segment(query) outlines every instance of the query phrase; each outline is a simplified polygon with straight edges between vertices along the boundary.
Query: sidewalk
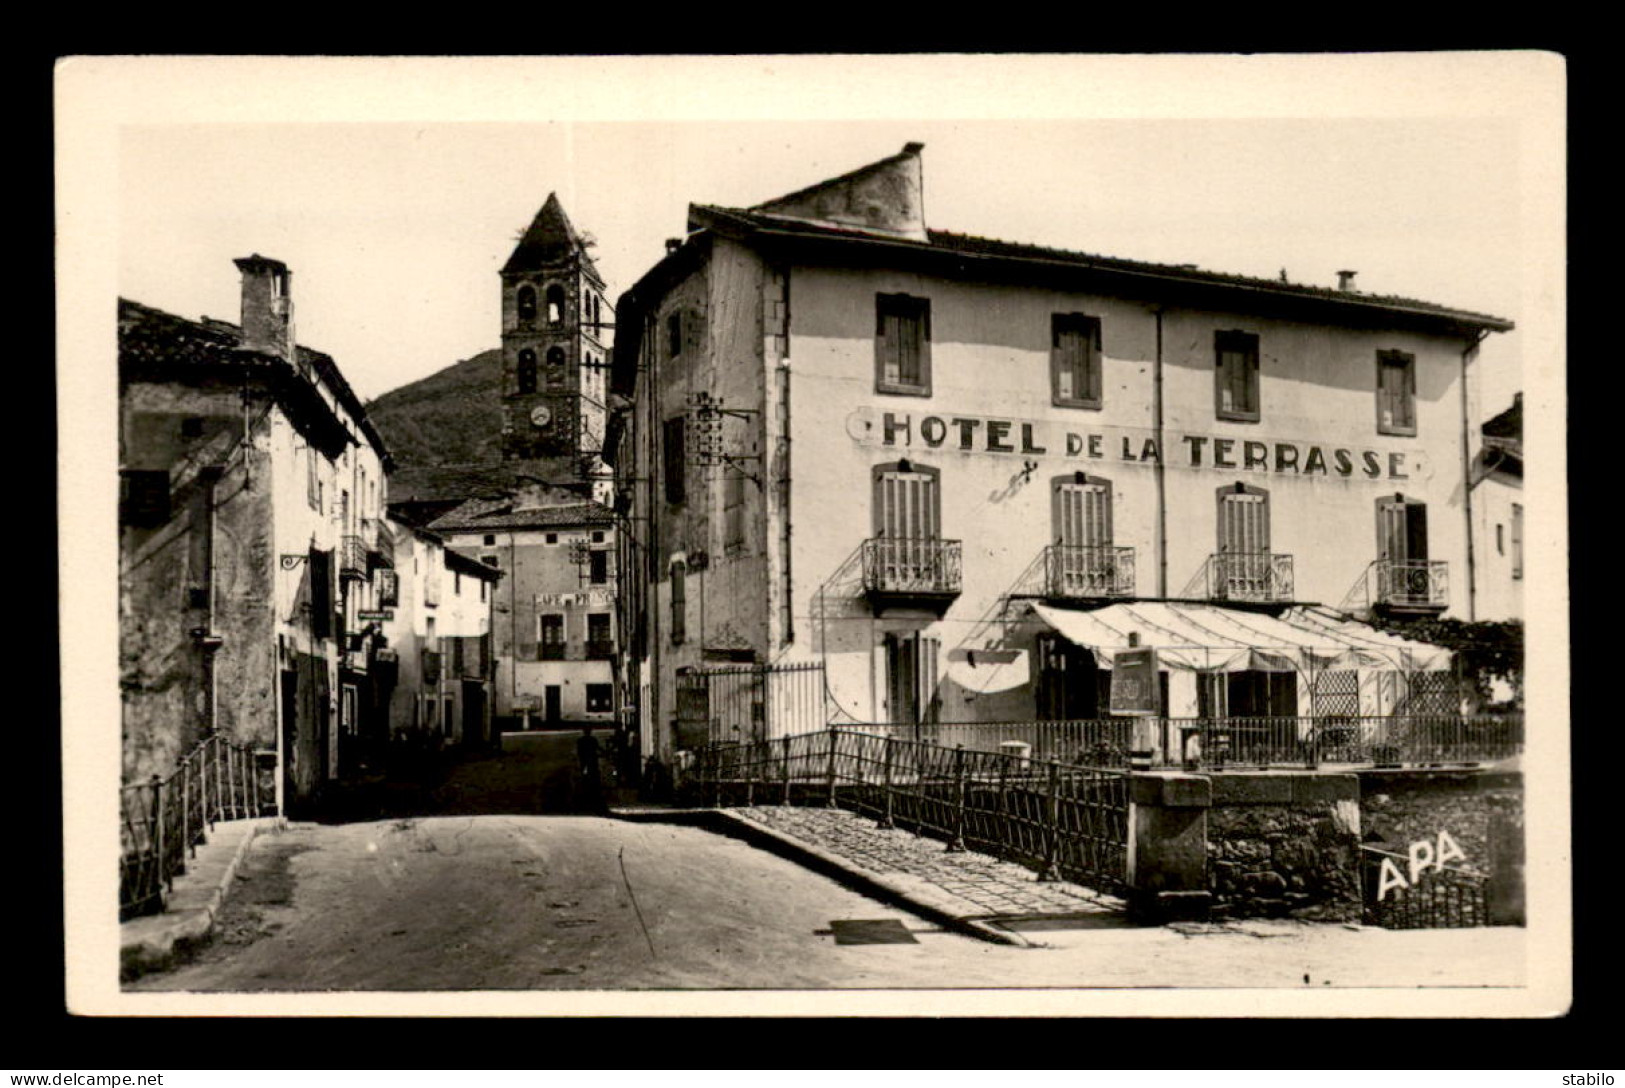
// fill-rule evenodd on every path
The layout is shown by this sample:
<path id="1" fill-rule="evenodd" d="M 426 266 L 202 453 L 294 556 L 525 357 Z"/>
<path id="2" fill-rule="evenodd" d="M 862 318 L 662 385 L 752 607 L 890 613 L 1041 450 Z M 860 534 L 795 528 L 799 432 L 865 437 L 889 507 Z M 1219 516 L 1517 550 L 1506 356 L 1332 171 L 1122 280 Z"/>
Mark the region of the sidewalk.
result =
<path id="1" fill-rule="evenodd" d="M 120 973 L 123 981 L 170 966 L 185 949 L 208 936 L 241 860 L 254 836 L 281 824 L 279 816 L 216 822 L 205 843 L 199 844 L 184 873 L 176 877 L 164 911 L 120 923 Z"/>
<path id="2" fill-rule="evenodd" d="M 761 806 L 710 811 L 728 828 L 770 849 L 861 886 L 919 914 L 976 937 L 1004 945 L 1031 946 L 1019 930 L 1065 921 L 1082 929 L 1114 923 L 1126 909 L 1122 899 L 1066 881 L 1039 881 L 1035 872 L 1020 865 L 972 851 L 948 851 L 944 842 L 897 829 L 881 830 L 874 820 L 840 808 Z"/>

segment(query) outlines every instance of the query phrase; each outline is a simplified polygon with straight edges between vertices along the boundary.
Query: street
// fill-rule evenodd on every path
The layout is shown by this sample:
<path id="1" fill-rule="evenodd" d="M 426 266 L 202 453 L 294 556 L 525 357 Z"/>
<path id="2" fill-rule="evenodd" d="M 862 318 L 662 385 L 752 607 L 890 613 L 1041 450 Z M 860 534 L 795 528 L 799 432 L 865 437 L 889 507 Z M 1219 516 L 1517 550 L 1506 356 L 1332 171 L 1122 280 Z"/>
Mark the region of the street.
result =
<path id="1" fill-rule="evenodd" d="M 211 941 L 189 964 L 135 981 L 132 991 L 520 990 L 797 988 L 1516 986 L 1524 977 L 1523 930 L 1510 928 L 1396 932 L 1288 923 L 1139 928 L 1098 914 L 1083 928 L 1028 932 L 1041 948 L 1000 947 L 941 929 L 740 841 L 698 829 L 582 816 L 467 816 L 402 819 L 328 826 L 298 825 L 254 839 Z M 907 944 L 837 944 L 830 933 L 832 921 L 887 919 L 901 923 L 915 939 Z"/>

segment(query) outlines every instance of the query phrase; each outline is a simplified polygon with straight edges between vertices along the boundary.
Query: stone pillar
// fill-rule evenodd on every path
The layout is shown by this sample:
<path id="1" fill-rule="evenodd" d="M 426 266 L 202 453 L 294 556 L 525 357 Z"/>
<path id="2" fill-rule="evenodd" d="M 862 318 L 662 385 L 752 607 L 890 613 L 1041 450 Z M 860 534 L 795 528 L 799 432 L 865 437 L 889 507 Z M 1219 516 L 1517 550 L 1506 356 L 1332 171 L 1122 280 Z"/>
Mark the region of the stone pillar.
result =
<path id="1" fill-rule="evenodd" d="M 1132 775 L 1130 786 L 1127 878 L 1131 911 L 1154 922 L 1207 918 L 1212 899 L 1207 872 L 1207 819 L 1212 800 L 1212 785 L 1206 777 L 1168 772 Z"/>

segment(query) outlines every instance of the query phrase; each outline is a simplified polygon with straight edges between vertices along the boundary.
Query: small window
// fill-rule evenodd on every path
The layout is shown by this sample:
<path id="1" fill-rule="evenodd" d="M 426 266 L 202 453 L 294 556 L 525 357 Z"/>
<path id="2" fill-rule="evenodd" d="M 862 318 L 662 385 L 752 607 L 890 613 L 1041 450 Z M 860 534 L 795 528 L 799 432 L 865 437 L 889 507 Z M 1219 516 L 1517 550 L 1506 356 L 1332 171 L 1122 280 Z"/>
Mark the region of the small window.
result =
<path id="1" fill-rule="evenodd" d="M 667 345 L 667 359 L 676 358 L 681 354 L 683 346 L 683 324 L 681 311 L 674 311 L 666 317 Z"/>
<path id="2" fill-rule="evenodd" d="M 562 660 L 565 655 L 565 617 L 561 614 L 544 614 L 539 617 L 540 653 L 541 660 Z"/>
<path id="3" fill-rule="evenodd" d="M 604 540 L 604 531 L 593 531 L 591 534 L 591 539 L 593 543 L 602 543 Z"/>
<path id="4" fill-rule="evenodd" d="M 533 322 L 536 316 L 537 308 L 536 292 L 531 285 L 523 285 L 518 291 L 516 297 L 517 316 L 519 321 L 527 324 Z"/>
<path id="5" fill-rule="evenodd" d="M 496 543 L 496 538 L 494 534 L 487 534 L 483 536 L 483 544 L 486 546 L 494 546 Z"/>
<path id="6" fill-rule="evenodd" d="M 745 543 L 745 503 L 746 499 L 745 478 L 742 473 L 735 471 L 724 477 L 724 542 L 726 550 L 735 551 L 742 550 Z"/>
<path id="7" fill-rule="evenodd" d="M 546 380 L 548 384 L 554 386 L 563 384 L 565 380 L 565 368 L 566 358 L 564 350 L 560 347 L 555 346 L 548 349 L 546 360 L 547 367 Z"/>
<path id="8" fill-rule="evenodd" d="M 1097 408 L 1102 406 L 1101 342 L 1099 319 L 1079 313 L 1052 314 L 1051 368 L 1053 401 L 1058 406 Z"/>
<path id="9" fill-rule="evenodd" d="M 1413 355 L 1396 351 L 1377 352 L 1377 424 L 1379 434 L 1415 436 L 1418 431 L 1415 409 L 1415 361 Z"/>
<path id="10" fill-rule="evenodd" d="M 666 501 L 671 504 L 682 504 L 686 499 L 686 483 L 685 416 L 678 416 L 665 421 L 663 425 L 663 456 L 664 490 Z"/>
<path id="11" fill-rule="evenodd" d="M 521 393 L 533 393 L 537 387 L 537 359 L 534 351 L 529 349 L 519 351 L 517 366 L 517 391 Z"/>
<path id="12" fill-rule="evenodd" d="M 1523 573 L 1523 507 L 1519 504 L 1512 504 L 1511 529 L 1512 565 L 1512 578 L 1521 580 Z"/>
<path id="13" fill-rule="evenodd" d="M 878 392 L 917 395 L 931 395 L 930 337 L 930 300 L 904 295 L 876 295 L 876 387 Z"/>
<path id="14" fill-rule="evenodd" d="M 201 437 L 204 432 L 204 419 L 200 417 L 185 417 L 181 423 L 181 431 L 182 437 L 192 439 Z"/>
<path id="15" fill-rule="evenodd" d="M 585 691 L 585 709 L 592 713 L 606 713 L 612 710 L 612 684 L 587 684 Z"/>
<path id="16" fill-rule="evenodd" d="M 558 533 L 547 533 L 545 536 L 545 543 L 549 545 L 556 545 L 558 542 Z"/>
<path id="17" fill-rule="evenodd" d="M 461 572 L 454 572 L 454 595 L 460 595 L 461 591 Z"/>
<path id="18" fill-rule="evenodd" d="M 588 641 L 596 643 L 608 643 L 611 638 L 611 616 L 607 613 L 589 613 L 588 618 Z"/>
<path id="19" fill-rule="evenodd" d="M 549 286 L 546 291 L 547 323 L 551 326 L 557 326 L 562 324 L 564 319 L 565 293 L 561 286 L 555 284 Z"/>
<path id="20" fill-rule="evenodd" d="M 607 567 L 608 551 L 597 550 L 589 552 L 589 579 L 591 584 L 600 585 L 607 583 Z"/>
<path id="21" fill-rule="evenodd" d="M 1216 357 L 1216 415 L 1221 420 L 1256 422 L 1260 420 L 1259 371 L 1259 340 L 1257 335 L 1239 331 L 1220 331 L 1215 335 Z"/>
<path id="22" fill-rule="evenodd" d="M 686 565 L 680 561 L 672 565 L 671 574 L 671 641 L 674 645 L 683 643 L 686 636 Z"/>
<path id="23" fill-rule="evenodd" d="M 127 525 L 146 528 L 161 525 L 170 518 L 169 473 L 165 470 L 123 470 L 121 474 L 121 521 Z"/>
<path id="24" fill-rule="evenodd" d="M 1497 523 L 1495 528 L 1497 553 L 1503 555 L 1505 554 L 1505 550 L 1504 531 L 1505 527 L 1502 523 Z"/>

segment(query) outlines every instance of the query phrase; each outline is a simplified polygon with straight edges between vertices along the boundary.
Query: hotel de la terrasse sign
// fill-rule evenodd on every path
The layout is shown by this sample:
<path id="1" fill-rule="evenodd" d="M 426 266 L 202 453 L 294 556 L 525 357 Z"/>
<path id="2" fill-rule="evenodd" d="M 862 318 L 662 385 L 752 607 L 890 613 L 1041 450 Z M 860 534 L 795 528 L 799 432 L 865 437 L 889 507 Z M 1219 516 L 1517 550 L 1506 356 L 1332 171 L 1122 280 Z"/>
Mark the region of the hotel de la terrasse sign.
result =
<path id="1" fill-rule="evenodd" d="M 1385 482 L 1429 479 L 1433 474 L 1424 451 L 1413 447 L 1401 450 L 1338 445 L 1312 440 L 1270 437 L 1250 438 L 1166 431 L 1160 445 L 1152 429 L 1108 426 L 1069 428 L 1052 420 L 1029 420 L 971 415 L 929 415 L 864 407 L 853 411 L 847 420 L 847 432 L 856 442 L 902 453 L 937 450 L 1054 459 L 1082 464 L 1105 462 L 1208 470 Z"/>

